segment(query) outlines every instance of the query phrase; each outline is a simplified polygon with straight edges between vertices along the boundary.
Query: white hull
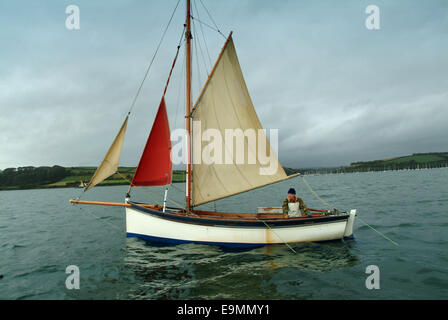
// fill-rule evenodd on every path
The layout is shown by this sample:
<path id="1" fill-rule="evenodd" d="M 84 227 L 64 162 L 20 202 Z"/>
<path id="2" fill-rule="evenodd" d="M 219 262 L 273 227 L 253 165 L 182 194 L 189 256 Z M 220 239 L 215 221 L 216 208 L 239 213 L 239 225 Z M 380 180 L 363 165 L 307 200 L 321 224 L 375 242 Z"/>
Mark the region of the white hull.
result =
<path id="1" fill-rule="evenodd" d="M 349 216 L 345 220 L 331 221 L 327 223 L 316 223 L 304 224 L 293 226 L 287 226 L 273 227 L 269 228 L 265 226 L 248 227 L 215 225 L 205 225 L 175 221 L 143 211 L 138 208 L 132 207 L 126 207 L 126 230 L 129 237 L 135 236 L 151 240 L 178 243 L 187 242 L 227 245 L 259 245 L 303 242 L 312 241 L 324 241 L 340 239 L 352 236 L 353 232 L 353 225 L 356 213 L 356 210 L 352 210 Z"/>

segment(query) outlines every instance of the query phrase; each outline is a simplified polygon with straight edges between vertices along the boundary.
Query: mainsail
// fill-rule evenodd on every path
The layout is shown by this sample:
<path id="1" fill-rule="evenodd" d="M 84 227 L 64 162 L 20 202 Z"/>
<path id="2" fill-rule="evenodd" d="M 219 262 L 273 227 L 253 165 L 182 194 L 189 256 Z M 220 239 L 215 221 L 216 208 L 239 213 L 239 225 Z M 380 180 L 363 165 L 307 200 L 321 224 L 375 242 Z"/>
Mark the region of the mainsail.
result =
<path id="1" fill-rule="evenodd" d="M 252 129 L 257 134 L 263 129 L 256 113 L 244 80 L 232 38 L 230 35 L 218 60 L 193 109 L 193 121 L 200 121 L 201 131 L 195 130 L 193 124 L 193 150 L 203 150 L 208 143 L 202 141 L 201 133 L 209 129 L 217 130 L 222 138 L 226 136 L 226 129 L 240 129 L 244 132 L 248 129 Z M 266 148 L 269 152 L 271 163 L 274 162 L 275 172 L 267 173 L 266 164 L 261 164 L 256 148 L 248 148 L 243 164 L 235 158 L 239 155 L 226 147 L 223 154 L 232 160 L 224 163 L 199 163 L 197 159 L 193 159 L 193 198 L 194 206 L 200 205 L 284 180 L 292 177 L 287 176 L 265 135 L 258 139 L 257 145 Z M 255 162 L 248 163 L 248 158 L 255 159 Z M 193 156 L 197 158 L 197 153 L 193 152 Z"/>
<path id="2" fill-rule="evenodd" d="M 113 142 L 100 166 L 97 169 L 88 185 L 84 191 L 88 190 L 117 172 L 122 148 L 126 131 L 128 120 L 128 116 L 127 116 L 119 132 Z"/>
<path id="3" fill-rule="evenodd" d="M 172 179 L 171 143 L 170 136 L 170 130 L 164 97 L 162 97 L 156 117 L 138 166 L 132 181 L 131 186 L 161 186 L 170 184 Z"/>

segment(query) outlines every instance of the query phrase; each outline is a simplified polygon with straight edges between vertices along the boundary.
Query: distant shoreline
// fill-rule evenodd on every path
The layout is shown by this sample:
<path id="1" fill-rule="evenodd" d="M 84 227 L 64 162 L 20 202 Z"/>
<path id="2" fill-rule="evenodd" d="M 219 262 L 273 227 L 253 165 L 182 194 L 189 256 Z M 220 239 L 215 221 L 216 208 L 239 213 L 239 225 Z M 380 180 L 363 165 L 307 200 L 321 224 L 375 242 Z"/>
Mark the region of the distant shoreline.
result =
<path id="1" fill-rule="evenodd" d="M 68 167 L 55 166 L 51 167 L 28 167 L 10 168 L 0 171 L 0 190 L 21 190 L 42 189 L 65 188 L 79 188 L 79 186 L 89 182 L 96 170 L 96 167 Z M 305 175 L 333 174 L 361 172 L 413 170 L 440 168 L 448 167 L 448 152 L 433 152 L 431 153 L 418 153 L 406 156 L 369 161 L 357 162 L 352 163 L 348 166 L 335 167 L 329 168 L 309 168 L 295 169 L 283 167 L 287 175 L 298 173 Z M 99 184 L 98 186 L 106 186 L 129 185 L 134 175 L 136 167 L 119 167 L 118 172 Z M 174 170 L 172 176 L 173 183 L 186 183 L 186 172 L 182 170 Z"/>
<path id="2" fill-rule="evenodd" d="M 355 171 L 343 172 L 339 169 L 334 170 L 323 170 L 319 172 L 302 172 L 301 170 L 301 175 L 310 175 L 314 176 L 319 175 L 328 175 L 347 174 L 368 173 L 381 172 L 385 172 L 392 171 L 390 172 L 411 171 L 417 171 L 424 170 L 439 169 L 448 168 L 448 167 L 435 167 L 431 168 L 411 169 L 385 170 L 377 170 Z M 29 190 L 33 190 L 37 189 L 41 190 L 48 189 L 84 189 L 79 187 L 74 186 L 60 185 L 53 185 L 47 186 L 43 186 L 21 187 L 16 186 L 7 188 L 0 188 L 0 191 L 8 191 Z M 122 185 L 125 186 L 129 186 L 129 182 L 119 182 L 115 183 L 113 182 L 111 183 L 98 184 L 96 187 L 101 187 L 118 186 Z M 185 183 L 185 180 L 179 180 L 171 182 L 174 184 L 181 183 Z"/>
<path id="3" fill-rule="evenodd" d="M 78 190 L 84 189 L 79 187 L 73 186 L 59 185 L 61 186 L 42 186 L 22 187 L 21 187 L 0 188 L 0 191 L 8 191 L 29 190 L 33 190 L 37 189 L 41 190 L 46 189 L 80 189 Z M 129 183 L 123 183 L 120 182 L 116 183 L 99 184 L 95 187 L 101 187 L 124 186 L 129 186 Z M 184 181 L 172 181 L 173 184 L 182 183 L 186 182 Z"/>
<path id="4" fill-rule="evenodd" d="M 68 167 L 54 166 L 52 167 L 23 167 L 6 169 L 0 172 L 0 190 L 21 190 L 44 189 L 73 188 L 83 189 L 79 186 L 88 184 L 96 169 L 95 167 Z M 97 186 L 106 186 L 129 185 L 135 172 L 136 168 L 130 167 L 119 167 L 118 172 L 102 182 Z M 174 170 L 172 177 L 172 183 L 178 183 L 185 182 L 185 172 Z"/>

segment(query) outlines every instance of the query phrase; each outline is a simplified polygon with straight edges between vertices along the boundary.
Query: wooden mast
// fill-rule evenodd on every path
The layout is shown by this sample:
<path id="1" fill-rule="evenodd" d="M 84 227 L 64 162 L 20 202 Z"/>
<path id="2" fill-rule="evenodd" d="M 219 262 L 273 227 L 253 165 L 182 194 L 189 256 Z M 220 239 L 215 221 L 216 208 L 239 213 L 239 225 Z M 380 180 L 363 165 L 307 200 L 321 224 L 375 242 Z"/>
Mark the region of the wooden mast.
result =
<path id="1" fill-rule="evenodd" d="M 191 155 L 191 93 L 191 38 L 192 40 L 191 31 L 191 18 L 190 13 L 191 5 L 190 0 L 186 0 L 186 62 L 186 122 L 187 144 L 187 161 L 186 202 L 186 207 L 188 213 L 191 209 Z"/>

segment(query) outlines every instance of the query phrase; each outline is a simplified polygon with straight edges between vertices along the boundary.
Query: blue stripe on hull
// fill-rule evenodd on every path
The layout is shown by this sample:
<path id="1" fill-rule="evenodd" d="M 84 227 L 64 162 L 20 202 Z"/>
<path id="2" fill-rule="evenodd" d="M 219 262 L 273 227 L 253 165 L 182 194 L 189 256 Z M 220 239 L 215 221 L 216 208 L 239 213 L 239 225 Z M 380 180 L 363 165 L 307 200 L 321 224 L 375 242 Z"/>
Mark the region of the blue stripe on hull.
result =
<path id="1" fill-rule="evenodd" d="M 189 243 L 193 243 L 218 246 L 230 248 L 257 248 L 262 247 L 268 245 L 272 245 L 272 243 L 261 244 L 245 243 L 236 243 L 218 242 L 196 241 L 184 240 L 167 238 L 151 236 L 139 234 L 132 233 L 128 233 L 125 235 L 129 238 L 136 237 L 151 242 L 161 243 L 174 245 L 181 244 Z M 354 235 L 347 237 L 343 237 L 346 239 L 354 239 Z M 333 240 L 327 240 L 328 242 L 333 241 L 340 241 L 337 239 Z"/>
<path id="2" fill-rule="evenodd" d="M 139 234 L 131 233 L 127 233 L 126 235 L 128 238 L 135 237 L 143 239 L 150 242 L 154 242 L 172 244 L 196 243 L 198 244 L 213 245 L 232 248 L 251 248 L 262 247 L 268 244 L 239 243 L 235 243 L 217 242 L 197 241 L 183 240 L 167 238 L 151 236 Z"/>

